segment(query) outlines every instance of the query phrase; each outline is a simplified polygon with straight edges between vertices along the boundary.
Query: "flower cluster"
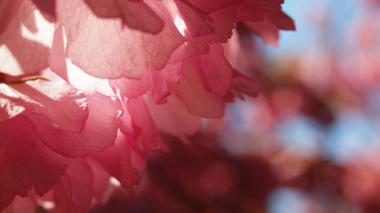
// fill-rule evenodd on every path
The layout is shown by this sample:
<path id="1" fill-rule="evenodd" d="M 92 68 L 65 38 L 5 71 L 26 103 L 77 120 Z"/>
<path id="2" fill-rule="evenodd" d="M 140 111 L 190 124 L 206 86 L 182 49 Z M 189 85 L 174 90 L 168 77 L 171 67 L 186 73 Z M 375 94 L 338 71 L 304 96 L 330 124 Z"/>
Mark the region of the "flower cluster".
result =
<path id="1" fill-rule="evenodd" d="M 281 10 L 282 0 L 59 0 L 2 0 L 0 6 L 0 209 L 13 212 L 22 207 L 22 212 L 39 207 L 52 208 L 56 212 L 85 212 L 106 199 L 110 189 L 110 179 L 132 192 L 132 186 L 140 181 L 139 172 L 145 168 L 145 158 L 157 150 L 169 151 L 159 134 L 168 134 L 189 143 L 188 137 L 199 131 L 202 126 L 202 119 L 223 117 L 226 104 L 246 94 L 254 97 L 257 93 L 257 85 L 255 80 L 238 72 L 225 56 L 224 43 L 239 41 L 228 39 L 237 33 L 235 24 L 243 23 L 266 42 L 273 44 L 277 43 L 279 29 L 294 30 L 293 21 Z"/>

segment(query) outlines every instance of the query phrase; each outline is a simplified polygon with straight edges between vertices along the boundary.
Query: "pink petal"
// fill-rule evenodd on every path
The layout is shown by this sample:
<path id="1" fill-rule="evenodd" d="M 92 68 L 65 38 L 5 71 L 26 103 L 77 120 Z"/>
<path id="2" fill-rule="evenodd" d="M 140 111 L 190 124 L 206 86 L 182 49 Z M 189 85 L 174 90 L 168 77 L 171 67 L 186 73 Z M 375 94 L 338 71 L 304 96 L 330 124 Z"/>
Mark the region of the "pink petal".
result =
<path id="1" fill-rule="evenodd" d="M 159 130 L 167 134 L 178 137 L 187 142 L 187 136 L 191 136 L 201 129 L 201 122 L 200 118 L 196 116 L 189 113 L 185 106 L 177 97 L 173 96 L 169 96 L 167 104 L 157 105 L 151 98 L 147 98 L 147 105 L 152 118 L 155 124 Z"/>
<path id="2" fill-rule="evenodd" d="M 92 161 L 88 161 L 88 162 L 91 167 L 92 171 L 94 175 L 93 182 L 93 200 L 92 205 L 103 205 L 107 203 L 112 196 L 114 191 L 115 191 L 115 187 L 114 186 L 110 184 L 110 179 L 111 177 L 109 173 L 95 161 L 91 160 Z"/>
<path id="3" fill-rule="evenodd" d="M 120 130 L 124 133 L 130 136 L 134 136 L 134 135 L 138 134 L 139 130 L 139 129 L 133 122 L 131 116 L 127 110 L 124 110 L 124 111 L 121 117 L 120 118 L 121 123 Z"/>
<path id="4" fill-rule="evenodd" d="M 67 71 L 67 67 L 65 57 L 65 49 L 64 34 L 64 30 L 62 25 L 58 25 L 54 33 L 52 45 L 52 47 L 50 51 L 49 61 L 49 65 L 50 69 L 63 79 L 66 81 L 68 81 Z"/>
<path id="5" fill-rule="evenodd" d="M 144 72 L 144 74 L 141 79 L 134 79 L 122 78 L 115 80 L 111 80 L 111 83 L 115 89 L 116 88 L 120 93 L 121 97 L 135 98 L 143 95 L 150 89 L 151 85 L 151 79 L 152 79 L 149 72 Z"/>
<path id="6" fill-rule="evenodd" d="M 119 131 L 115 144 L 111 147 L 108 148 L 102 152 L 96 153 L 94 155 L 95 159 L 108 171 L 110 175 L 119 180 L 123 187 L 132 192 L 133 190 L 133 186 L 140 182 L 140 178 L 136 169 L 132 164 L 132 150 L 130 146 L 128 137 Z"/>
<path id="7" fill-rule="evenodd" d="M 32 1 L 45 16 L 47 19 L 54 20 L 56 16 L 55 6 L 56 2 L 55 0 L 32 0 Z"/>
<path id="8" fill-rule="evenodd" d="M 199 57 L 184 61 L 183 64 L 183 69 L 185 77 L 178 84 L 174 83 L 170 83 L 169 87 L 172 93 L 176 95 L 186 106 L 189 111 L 195 115 L 210 118 L 221 118 L 224 114 L 224 103 L 221 97 L 214 94 L 206 89 L 202 77 L 200 63 L 200 57 Z"/>
<path id="9" fill-rule="evenodd" d="M 48 59 L 50 40 L 50 36 L 53 32 L 53 28 L 52 24 L 42 17 L 40 13 L 35 12 L 37 7 L 29 0 L 6 0 L 0 2 L 0 21 L 0 61 L 3 61 L 0 65 L 0 72 L 15 76 L 27 73 L 33 73 L 41 70 L 47 68 L 48 64 Z M 37 17 L 40 21 L 36 21 Z"/>
<path id="10" fill-rule="evenodd" d="M 93 174 L 91 168 L 88 163 L 82 160 L 75 160 L 77 161 L 72 161 L 66 173 L 61 179 L 54 189 L 54 198 L 56 206 L 55 210 L 56 212 L 65 213 L 67 212 L 74 213 L 88 212 L 93 194 Z"/>
<path id="11" fill-rule="evenodd" d="M 151 71 L 152 77 L 152 96 L 154 97 L 155 101 L 157 104 L 161 104 L 166 103 L 166 97 L 170 95 L 169 86 L 168 88 L 167 82 L 164 76 L 163 77 L 164 73 L 160 71 L 153 70 Z M 170 66 L 169 64 L 163 69 L 165 70 Z"/>
<path id="12" fill-rule="evenodd" d="M 173 64 L 168 64 L 161 70 L 159 70 L 151 69 L 152 81 L 152 95 L 154 99 L 157 104 L 162 104 L 166 103 L 166 97 L 170 95 L 169 87 L 168 86 L 168 82 L 173 82 L 177 83 L 184 77 L 182 67 L 182 63 L 175 63 Z"/>
<path id="13" fill-rule="evenodd" d="M 199 9 L 205 12 L 210 13 L 215 11 L 237 3 L 243 1 L 241 0 L 210 0 L 206 1 L 202 0 L 188 0 L 190 3 Z"/>
<path id="14" fill-rule="evenodd" d="M 202 56 L 201 61 L 201 67 L 205 80 L 206 86 L 210 91 L 219 96 L 224 97 L 230 89 L 232 85 L 232 78 L 234 70 L 224 56 L 223 47 L 215 44 L 211 46 L 210 53 Z"/>
<path id="15" fill-rule="evenodd" d="M 37 205 L 35 201 L 29 197 L 24 198 L 17 196 L 12 203 L 12 204 L 2 211 L 2 213 L 35 213 L 36 209 L 37 209 Z M 1 201 L 1 197 L 0 199 Z M 1 206 L 0 208 L 1 210 Z"/>
<path id="16" fill-rule="evenodd" d="M 264 17 L 265 18 L 261 21 L 253 22 L 246 22 L 247 26 L 260 37 L 264 42 L 273 46 L 277 46 L 278 44 L 279 36 L 279 32 L 281 29 L 286 30 L 295 30 L 295 25 L 292 19 L 283 12 L 281 10 L 281 12 Z"/>
<path id="17" fill-rule="evenodd" d="M 5 175 L 0 176 L 0 188 L 4 188 L 18 195 L 26 196 L 29 190 L 33 187 L 37 194 L 42 195 L 55 185 L 58 180 L 64 172 L 66 168 L 67 160 L 61 156 L 53 152 L 42 143 L 39 138 L 32 123 L 24 116 L 22 115 L 17 117 L 0 123 L 0 135 L 2 139 L 8 145 L 0 147 L 0 173 Z"/>
<path id="18" fill-rule="evenodd" d="M 207 22 L 210 21 L 208 16 L 202 12 L 198 10 L 191 5 L 183 1 L 175 1 L 178 9 L 183 19 L 186 24 L 187 29 L 193 37 L 199 37 L 197 36 L 207 35 L 213 32 L 213 27 Z"/>
<path id="19" fill-rule="evenodd" d="M 18 96 L 19 104 L 27 109 L 31 113 L 45 116 L 48 122 L 56 126 L 69 131 L 79 131 L 83 129 L 88 113 L 85 102 L 85 98 L 84 94 L 80 93 L 64 81 L 54 82 L 56 81 L 36 80 L 32 80 L 17 84 L 9 84 L 8 87 Z"/>
<path id="20" fill-rule="evenodd" d="M 98 94 L 87 95 L 89 114 L 84 130 L 79 133 L 73 132 L 69 132 L 51 125 L 38 116 L 33 116 L 33 121 L 37 128 L 39 135 L 43 140 L 44 143 L 53 150 L 65 156 L 80 156 L 92 151 L 101 150 L 112 145 L 114 142 L 119 125 L 118 117 L 120 108 L 119 103 L 106 96 Z"/>
<path id="21" fill-rule="evenodd" d="M 264 17 L 268 15 L 275 14 L 281 11 L 281 6 L 284 1 L 285 0 L 265 0 L 267 1 L 259 0 L 246 0 L 237 5 L 237 20 L 242 21 L 261 21 L 265 18 Z"/>
<path id="22" fill-rule="evenodd" d="M 127 110 L 129 113 L 135 126 L 139 129 L 139 133 L 134 139 L 136 146 L 142 149 L 143 153 L 148 154 L 156 150 L 168 150 L 162 139 L 156 127 L 153 122 L 145 103 L 141 97 L 134 99 L 129 99 L 126 104 Z"/>
<path id="23" fill-rule="evenodd" d="M 157 69 L 163 68 L 170 57 L 173 50 L 183 43 L 183 39 L 172 22 L 172 19 L 161 1 L 150 1 L 149 5 L 154 11 L 158 15 L 165 21 L 165 26 L 161 33 L 153 35 L 123 27 L 119 20 L 107 19 L 100 19 L 93 14 L 81 0 L 66 0 L 58 2 L 58 15 L 68 33 L 68 39 L 67 56 L 72 59 L 73 63 L 77 65 L 90 74 L 102 78 L 118 78 L 123 76 L 130 78 L 141 78 L 148 65 L 152 65 Z"/>
<path id="24" fill-rule="evenodd" d="M 11 204 L 15 197 L 15 194 L 5 189 L 0 187 L 0 211 L 1 211 L 6 208 L 9 204 Z"/>
<path id="25" fill-rule="evenodd" d="M 142 0 L 85 0 L 95 14 L 100 17 L 107 18 L 121 18 L 126 25 L 130 28 L 139 30 L 151 33 L 156 34 L 162 31 L 164 27 L 164 21 Z"/>
<path id="26" fill-rule="evenodd" d="M 236 6 L 232 7 L 227 7 L 209 14 L 209 24 L 213 29 L 212 33 L 204 34 L 203 36 L 193 37 L 187 34 L 186 37 L 187 41 L 177 49 L 174 52 L 172 57 L 169 61 L 176 63 L 192 57 L 208 53 L 210 48 L 209 45 L 215 43 L 222 43 L 226 42 L 232 35 L 232 31 L 235 26 L 236 20 Z"/>
<path id="27" fill-rule="evenodd" d="M 197 8 L 208 13 L 208 19 L 207 23 L 213 28 L 213 32 L 201 34 L 204 36 L 197 37 L 186 35 L 187 40 L 186 45 L 182 45 L 180 51 L 176 51 L 174 58 L 170 61 L 179 61 L 197 55 L 208 53 L 210 44 L 217 42 L 222 43 L 226 42 L 232 35 L 232 31 L 234 28 L 236 23 L 240 21 L 252 21 L 259 22 L 263 21 L 264 17 L 271 17 L 281 13 L 281 8 L 282 0 L 270 0 L 266 1 L 258 0 L 234 0 L 208 1 L 190 0 L 189 2 Z M 198 23 L 197 26 L 202 26 L 201 21 L 195 19 L 191 19 L 191 17 L 183 17 L 190 30 L 193 27 L 187 23 Z M 290 27 L 288 21 L 285 21 L 288 27 Z"/>
<path id="28" fill-rule="evenodd" d="M 294 22 L 292 18 L 290 18 L 287 14 L 282 11 L 278 13 L 271 16 L 271 20 L 275 25 L 281 29 L 286 30 L 296 30 L 296 27 Z"/>
<path id="29" fill-rule="evenodd" d="M 256 97 L 258 94 L 259 90 L 259 86 L 256 80 L 254 79 L 249 78 L 237 72 L 235 72 L 234 75 L 233 84 L 233 88 L 232 90 L 236 97 L 243 97 L 242 95 L 243 93 L 248 95 L 252 97 Z"/>
<path id="30" fill-rule="evenodd" d="M 14 17 L 17 12 L 18 7 L 20 7 L 22 0 L 4 0 L 0 2 L 0 32 L 1 34 L 7 29 L 8 25 L 12 22 L 12 18 Z"/>
<path id="31" fill-rule="evenodd" d="M 279 35 L 279 30 L 276 26 L 271 23 L 266 19 L 264 21 L 254 22 L 246 22 L 247 26 L 254 32 L 266 43 L 275 47 L 278 45 Z"/>
<path id="32" fill-rule="evenodd" d="M 14 117 L 18 115 L 24 111 L 26 107 L 21 106 L 18 102 L 18 100 L 15 96 L 14 94 L 8 86 L 4 84 L 0 83 L 0 122 Z"/>

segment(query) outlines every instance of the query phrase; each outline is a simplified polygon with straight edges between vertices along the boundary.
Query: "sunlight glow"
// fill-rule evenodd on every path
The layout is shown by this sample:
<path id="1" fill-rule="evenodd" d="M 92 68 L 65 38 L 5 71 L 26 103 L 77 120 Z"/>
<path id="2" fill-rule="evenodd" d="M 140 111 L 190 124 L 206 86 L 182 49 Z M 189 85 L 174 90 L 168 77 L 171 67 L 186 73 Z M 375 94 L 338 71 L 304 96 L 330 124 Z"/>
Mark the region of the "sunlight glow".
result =
<path id="1" fill-rule="evenodd" d="M 52 43 L 52 40 L 54 32 L 54 24 L 48 22 L 37 9 L 34 11 L 34 15 L 37 31 L 35 32 L 31 32 L 23 23 L 21 26 L 21 33 L 23 37 L 29 40 L 37 42 L 47 47 L 50 47 Z"/>
<path id="2" fill-rule="evenodd" d="M 174 24 L 181 35 L 184 36 L 186 35 L 187 28 L 186 24 L 184 20 L 181 16 L 180 14 L 181 14 L 177 6 L 173 1 L 169 1 L 165 0 L 163 2 L 170 13 L 171 17 L 174 21 Z"/>
<path id="3" fill-rule="evenodd" d="M 113 90 L 110 85 L 108 80 L 106 79 L 102 79 L 94 77 L 88 74 L 81 69 L 77 66 L 72 63 L 70 59 L 67 59 L 66 61 L 68 73 L 67 71 L 69 82 L 77 88 L 79 88 L 83 91 L 91 93 L 92 92 L 96 92 L 93 90 L 96 90 L 101 93 L 108 96 L 113 96 L 114 94 Z"/>
<path id="4" fill-rule="evenodd" d="M 2 72 L 9 75 L 19 75 L 23 74 L 22 69 L 17 60 L 12 53 L 8 48 L 6 45 L 1 45 L 0 48 L 0 59 L 1 63 L 0 67 L 1 71 Z M 17 70 L 14 72 L 9 72 L 9 70 Z"/>
<path id="5" fill-rule="evenodd" d="M 51 210 L 55 208 L 55 203 L 51 201 L 44 201 L 39 204 L 46 210 Z"/>
<path id="6" fill-rule="evenodd" d="M 178 30 L 181 34 L 183 36 L 185 36 L 187 27 L 186 28 L 186 24 L 182 18 L 178 15 L 176 15 L 174 19 L 174 23 Z"/>
<path id="7" fill-rule="evenodd" d="M 117 178 L 111 177 L 109 181 L 110 181 L 111 184 L 117 187 L 120 187 L 121 185 L 121 183 L 116 179 Z"/>

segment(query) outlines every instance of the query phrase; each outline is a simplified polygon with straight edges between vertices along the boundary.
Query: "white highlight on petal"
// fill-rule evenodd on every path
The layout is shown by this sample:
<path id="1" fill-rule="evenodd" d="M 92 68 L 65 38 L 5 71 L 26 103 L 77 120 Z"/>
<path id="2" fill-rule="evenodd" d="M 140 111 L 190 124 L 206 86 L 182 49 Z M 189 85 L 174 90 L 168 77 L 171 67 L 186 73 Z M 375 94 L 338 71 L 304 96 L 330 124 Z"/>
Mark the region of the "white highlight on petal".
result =
<path id="1" fill-rule="evenodd" d="M 55 208 L 55 203 L 51 201 L 43 201 L 40 203 L 41 207 L 42 207 L 46 210 L 51 210 Z"/>
<path id="2" fill-rule="evenodd" d="M 35 20 L 37 30 L 36 32 L 32 32 L 23 24 L 21 24 L 21 36 L 29 40 L 37 42 L 47 47 L 51 47 L 54 30 L 54 24 L 48 22 L 38 10 L 35 10 L 33 13 Z"/>
<path id="3" fill-rule="evenodd" d="M 111 184 L 117 187 L 120 187 L 121 185 L 121 184 L 116 178 L 112 177 L 111 176 L 109 180 Z"/>
<path id="4" fill-rule="evenodd" d="M 183 18 L 180 14 L 181 14 L 177 6 L 174 2 L 174 1 L 167 0 L 163 0 L 163 2 L 168 10 L 172 19 L 173 19 L 174 24 L 181 35 L 184 36 L 186 35 L 187 27 L 185 22 Z"/>
<path id="5" fill-rule="evenodd" d="M 12 53 L 8 48 L 6 45 L 0 45 L 0 56 L 1 66 L 0 71 L 6 74 L 11 75 L 19 75 L 23 74 L 22 69 L 17 60 Z M 17 70 L 17 72 L 10 72 L 10 70 Z"/>
<path id="6" fill-rule="evenodd" d="M 70 59 L 66 59 L 67 68 L 68 72 L 67 73 L 69 82 L 76 88 L 77 88 L 87 93 L 99 92 L 107 96 L 111 96 L 111 97 L 115 95 L 107 79 L 102 79 L 94 77 L 88 74 L 81 69 L 79 67 L 72 63 Z"/>
<path id="7" fill-rule="evenodd" d="M 18 98 L 17 94 L 14 93 L 6 84 L 0 83 L 0 122 L 7 119 L 12 118 L 18 115 L 24 111 L 25 109 L 24 107 L 13 102 L 6 97 L 13 98 Z"/>
<path id="8" fill-rule="evenodd" d="M 178 15 L 176 15 L 174 19 L 174 23 L 178 30 L 182 36 L 185 36 L 186 32 L 185 34 L 187 28 L 186 25 L 186 24 L 182 18 Z"/>

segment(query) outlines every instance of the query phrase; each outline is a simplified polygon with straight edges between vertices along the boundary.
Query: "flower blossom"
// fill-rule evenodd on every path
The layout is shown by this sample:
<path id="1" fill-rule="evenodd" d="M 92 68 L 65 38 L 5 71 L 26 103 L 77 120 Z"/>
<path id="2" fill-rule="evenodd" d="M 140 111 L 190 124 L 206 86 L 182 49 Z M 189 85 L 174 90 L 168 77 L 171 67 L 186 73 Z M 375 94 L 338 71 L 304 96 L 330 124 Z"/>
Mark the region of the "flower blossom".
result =
<path id="1" fill-rule="evenodd" d="M 140 179 L 139 174 L 145 167 L 145 159 L 158 150 L 169 151 L 160 134 L 168 134 L 189 143 L 189 137 L 202 129 L 202 118 L 223 118 L 226 103 L 245 95 L 254 96 L 258 93 L 256 80 L 243 75 L 230 64 L 224 55 L 223 44 L 229 41 L 237 23 L 243 22 L 266 41 L 271 43 L 278 39 L 279 29 L 294 30 L 293 21 L 281 11 L 282 0 L 214 0 L 210 1 L 196 0 L 38 0 L 5 0 L 0 2 L 0 169 L 0 210 L 7 212 L 24 212 L 19 206 L 51 208 L 56 212 L 87 212 L 93 207 L 107 200 L 111 180 L 115 181 L 130 192 Z"/>

